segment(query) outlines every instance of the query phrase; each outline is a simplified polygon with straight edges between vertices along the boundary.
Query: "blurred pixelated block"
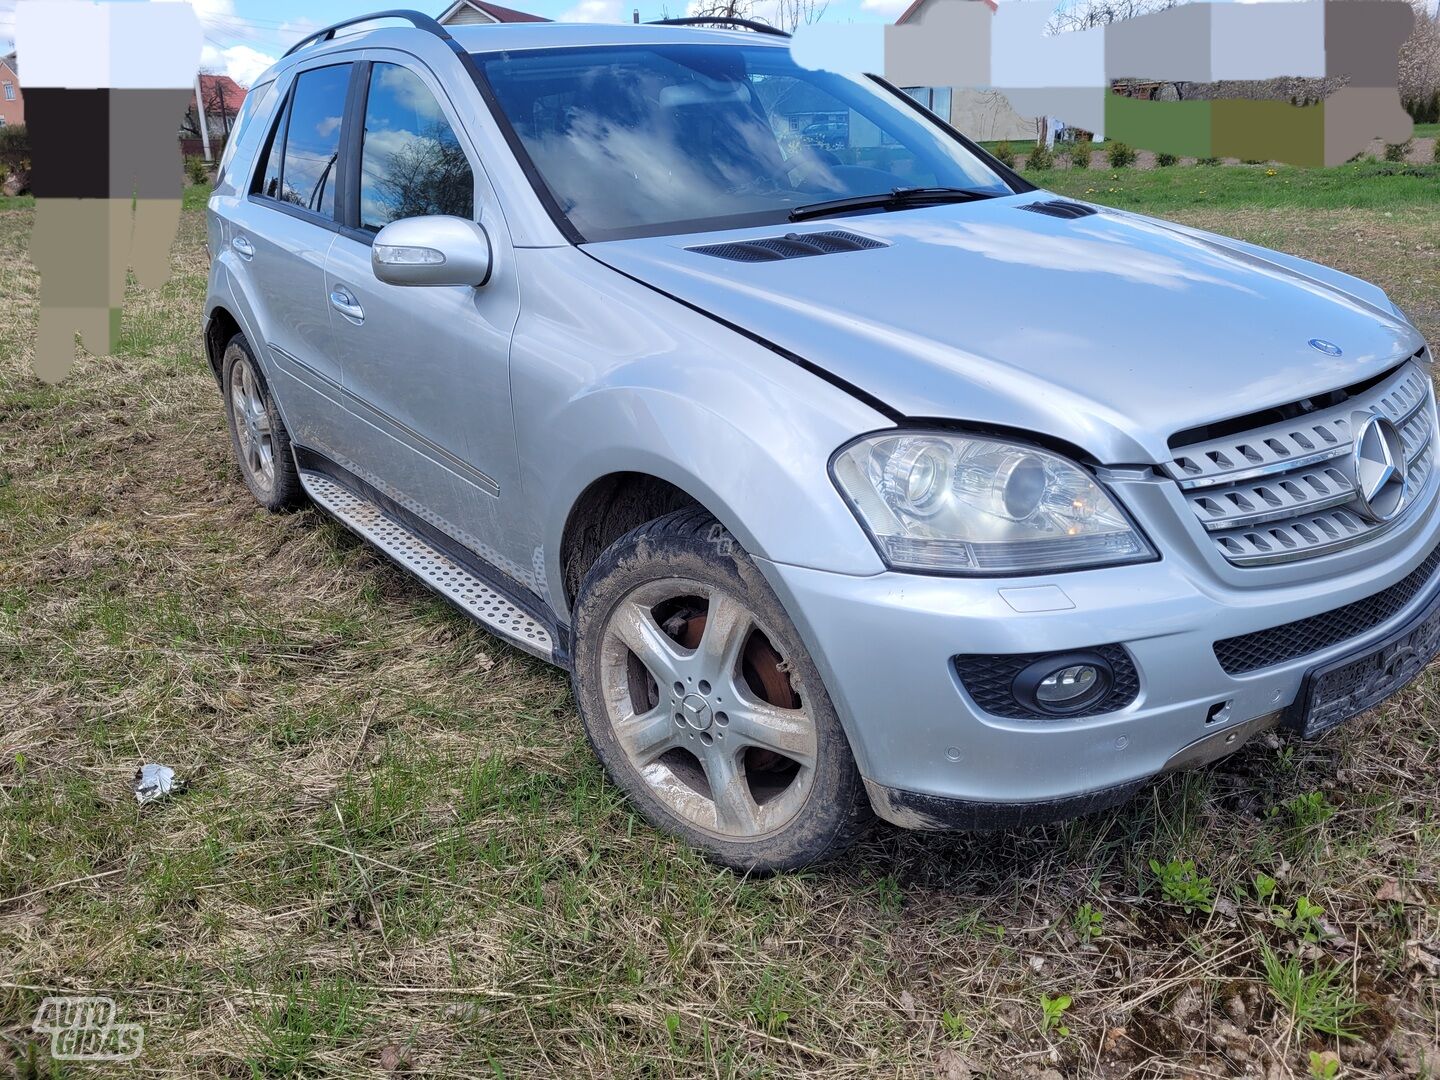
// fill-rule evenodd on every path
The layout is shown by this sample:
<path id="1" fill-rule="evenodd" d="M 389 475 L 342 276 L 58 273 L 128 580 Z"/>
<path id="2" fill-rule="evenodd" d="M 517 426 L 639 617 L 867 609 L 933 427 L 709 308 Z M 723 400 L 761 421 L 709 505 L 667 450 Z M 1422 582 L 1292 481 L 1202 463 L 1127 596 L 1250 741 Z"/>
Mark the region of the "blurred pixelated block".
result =
<path id="1" fill-rule="evenodd" d="M 94 3 L 81 0 L 21 0 L 16 9 L 16 41 L 26 58 L 27 110 L 32 147 L 31 187 L 36 197 L 36 220 L 31 242 L 32 258 L 41 275 L 40 318 L 33 363 L 36 373 L 47 382 L 60 381 L 73 365 L 76 333 L 93 352 L 111 352 L 117 343 L 127 270 L 133 265 L 140 285 L 154 289 L 169 279 L 169 252 L 178 224 L 183 188 L 176 133 L 187 105 L 200 53 L 200 25 L 188 3 Z"/>
<path id="2" fill-rule="evenodd" d="M 1297 3 L 1197 3 L 1123 20 L 1077 33 L 1045 34 L 1055 6 L 1048 0 L 1017 0 L 992 8 L 974 0 L 929 0 L 901 26 L 800 27 L 792 44 L 798 62 L 810 67 L 860 72 L 861 64 L 883 56 L 885 78 L 900 86 L 990 87 L 1004 94 L 1022 116 L 1052 116 L 1102 137 L 1172 154 L 1287 161 L 1303 165 L 1340 165 L 1377 137 L 1402 142 L 1413 130 L 1398 97 L 1398 52 L 1413 26 L 1414 15 L 1405 0 L 1303 0 Z M 1346 77 L 1347 85 L 1317 105 L 1297 106 L 1285 101 L 1218 98 L 1183 101 L 1143 101 L 1110 92 L 1114 80 L 1132 79 L 1211 84 L 1235 80 L 1261 81 L 1283 77 Z"/>

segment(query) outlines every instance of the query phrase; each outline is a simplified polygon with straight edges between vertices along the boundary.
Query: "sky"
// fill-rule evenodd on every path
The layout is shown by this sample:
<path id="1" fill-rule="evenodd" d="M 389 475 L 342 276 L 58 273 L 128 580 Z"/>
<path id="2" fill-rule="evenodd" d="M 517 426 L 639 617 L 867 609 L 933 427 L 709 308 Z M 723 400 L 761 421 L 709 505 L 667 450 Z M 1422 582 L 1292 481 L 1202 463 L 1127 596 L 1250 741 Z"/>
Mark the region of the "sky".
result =
<path id="1" fill-rule="evenodd" d="M 240 0 L 191 0 L 204 25 L 205 41 L 202 70 L 227 74 L 246 87 L 300 37 L 340 20 L 384 8 L 411 7 L 437 16 L 449 6 L 450 0 Z M 629 22 L 634 8 L 639 7 L 641 21 L 685 14 L 694 0 L 494 0 L 509 6 L 557 20 L 588 22 Z M 830 0 L 823 17 L 825 22 L 890 22 L 908 6 L 910 0 Z M 14 0 L 0 0 L 0 52 L 8 52 L 12 39 Z M 756 0 L 756 11 L 762 15 L 776 0 Z"/>
<path id="2" fill-rule="evenodd" d="M 406 7 L 438 16 L 452 0 L 407 0 L 398 3 L 385 0 L 192 0 L 206 32 L 202 69 L 227 74 L 246 86 L 300 37 L 346 18 L 385 8 Z M 556 20 L 590 22 L 630 22 L 633 9 L 639 6 L 641 21 L 685 14 L 690 0 L 494 0 L 507 6 Z M 910 0 L 831 0 L 824 21 L 849 22 L 889 22 L 909 5 Z M 0 0 L 0 52 L 8 51 L 12 38 L 14 0 Z M 758 0 L 757 9 L 762 11 L 766 0 Z"/>

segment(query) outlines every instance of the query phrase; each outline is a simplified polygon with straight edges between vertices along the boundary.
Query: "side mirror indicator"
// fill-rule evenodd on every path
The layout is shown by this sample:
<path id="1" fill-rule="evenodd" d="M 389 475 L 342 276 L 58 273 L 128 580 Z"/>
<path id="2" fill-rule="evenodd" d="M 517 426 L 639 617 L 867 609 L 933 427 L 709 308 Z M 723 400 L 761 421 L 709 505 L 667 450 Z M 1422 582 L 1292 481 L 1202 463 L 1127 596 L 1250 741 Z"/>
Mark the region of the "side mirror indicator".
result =
<path id="1" fill-rule="evenodd" d="M 372 270 L 379 281 L 398 286 L 483 286 L 489 279 L 492 269 L 492 252 L 488 234 L 480 224 L 463 218 L 447 216 L 426 216 L 403 219 L 387 225 L 375 236 L 372 248 Z"/>

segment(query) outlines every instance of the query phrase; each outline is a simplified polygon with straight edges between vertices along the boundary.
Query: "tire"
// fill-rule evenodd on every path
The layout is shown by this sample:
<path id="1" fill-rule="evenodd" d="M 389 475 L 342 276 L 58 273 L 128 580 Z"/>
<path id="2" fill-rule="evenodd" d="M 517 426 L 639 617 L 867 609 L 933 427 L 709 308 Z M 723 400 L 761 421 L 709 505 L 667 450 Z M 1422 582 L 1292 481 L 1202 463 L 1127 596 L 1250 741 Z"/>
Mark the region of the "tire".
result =
<path id="1" fill-rule="evenodd" d="M 793 869 L 835 857 L 857 839 L 872 818 L 853 755 L 822 681 L 781 603 L 743 548 L 706 511 L 687 508 L 640 526 L 609 546 L 581 582 L 575 613 L 572 685 L 588 738 L 612 780 L 656 827 L 676 835 L 724 866 L 762 874 Z"/>
<path id="2" fill-rule="evenodd" d="M 300 506 L 305 500 L 288 433 L 268 386 L 243 333 L 230 338 L 223 354 L 221 383 L 233 451 L 243 479 L 257 501 L 268 511 L 277 512 Z"/>

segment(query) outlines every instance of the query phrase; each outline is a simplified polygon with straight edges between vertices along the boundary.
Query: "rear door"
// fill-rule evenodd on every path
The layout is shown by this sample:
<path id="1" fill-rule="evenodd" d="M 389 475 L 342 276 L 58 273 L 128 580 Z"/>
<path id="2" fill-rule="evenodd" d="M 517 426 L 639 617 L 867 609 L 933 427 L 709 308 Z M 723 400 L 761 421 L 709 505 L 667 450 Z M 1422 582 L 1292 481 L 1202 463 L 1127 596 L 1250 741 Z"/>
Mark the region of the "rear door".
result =
<path id="1" fill-rule="evenodd" d="M 344 409 L 340 402 L 341 369 L 335 357 L 324 266 L 338 229 L 336 184 L 344 121 L 354 63 L 331 60 L 298 71 L 268 135 L 248 196 L 235 205 L 230 246 L 243 262 L 264 341 L 251 343 L 258 353 L 262 349 L 294 441 L 329 452 L 344 427 Z"/>
<path id="2" fill-rule="evenodd" d="M 347 158 L 357 166 L 347 174 L 343 226 L 329 253 L 326 290 L 334 302 L 331 315 L 347 404 L 357 418 L 346 430 L 344 455 L 364 478 L 403 504 L 419 508 L 443 529 L 523 584 L 531 583 L 531 558 L 501 514 L 502 503 L 519 485 L 509 389 L 508 352 L 519 306 L 516 270 L 504 221 L 479 159 L 438 79 L 413 56 L 385 50 L 368 50 L 357 72 L 356 124 Z M 482 287 L 398 287 L 379 282 L 371 269 L 371 248 L 377 231 L 394 220 L 425 215 L 451 215 L 479 221 L 489 233 L 493 262 L 492 278 Z M 457 66 L 457 85 L 471 85 Z"/>

